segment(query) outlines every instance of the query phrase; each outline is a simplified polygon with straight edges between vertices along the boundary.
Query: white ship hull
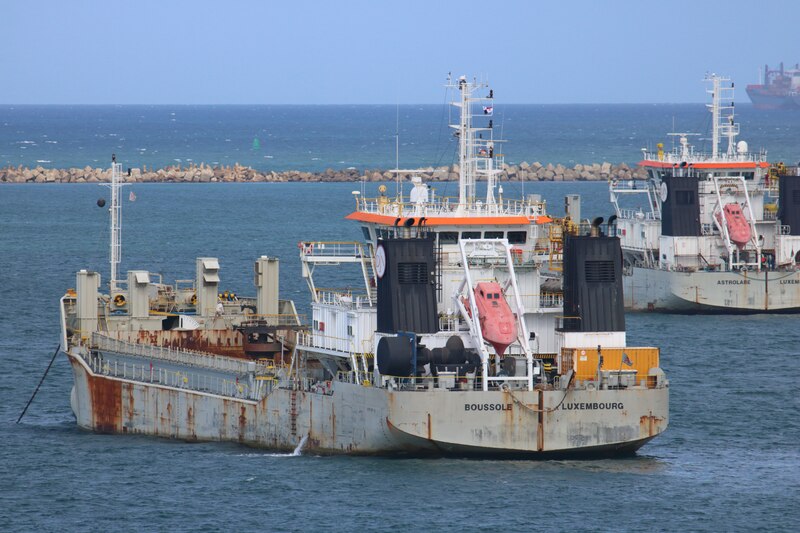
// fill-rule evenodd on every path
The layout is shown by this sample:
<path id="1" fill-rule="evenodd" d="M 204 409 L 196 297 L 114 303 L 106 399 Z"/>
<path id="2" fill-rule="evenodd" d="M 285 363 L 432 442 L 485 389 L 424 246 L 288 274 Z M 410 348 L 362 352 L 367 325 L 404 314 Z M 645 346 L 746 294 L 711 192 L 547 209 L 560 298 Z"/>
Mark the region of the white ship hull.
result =
<path id="1" fill-rule="evenodd" d="M 398 391 L 334 381 L 325 392 L 306 392 L 277 387 L 257 401 L 150 383 L 143 379 L 126 379 L 95 373 L 80 355 L 68 354 L 75 380 L 71 401 L 79 427 L 106 433 L 142 434 L 191 441 L 228 441 L 277 450 L 294 450 L 305 437 L 305 450 L 325 454 L 416 454 L 435 453 L 495 455 L 610 455 L 633 452 L 666 429 L 668 422 L 668 388 L 633 387 L 619 390 L 482 391 Z"/>
<path id="2" fill-rule="evenodd" d="M 704 271 L 682 272 L 636 267 L 632 267 L 623 278 L 625 307 L 629 310 L 698 313 L 734 313 L 789 312 L 800 311 L 800 271 L 778 271 L 708 272 Z"/>

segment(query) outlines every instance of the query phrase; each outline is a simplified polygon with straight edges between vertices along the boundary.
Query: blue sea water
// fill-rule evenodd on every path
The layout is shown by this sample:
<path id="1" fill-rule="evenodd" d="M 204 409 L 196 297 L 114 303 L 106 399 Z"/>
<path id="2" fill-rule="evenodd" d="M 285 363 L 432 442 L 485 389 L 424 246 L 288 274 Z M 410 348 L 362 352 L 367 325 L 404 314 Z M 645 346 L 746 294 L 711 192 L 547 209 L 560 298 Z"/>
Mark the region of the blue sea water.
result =
<path id="1" fill-rule="evenodd" d="M 55 168 L 107 166 L 112 152 L 125 167 L 158 167 L 196 163 L 231 165 L 237 162 L 260 170 L 292 170 L 319 171 L 328 168 L 394 168 L 398 153 L 400 168 L 447 165 L 457 162 L 456 143 L 447 125 L 452 111 L 445 105 L 243 106 L 18 106 L 0 105 L 0 165 Z M 502 147 L 509 164 L 526 161 L 569 165 L 602 162 L 635 164 L 643 147 L 653 148 L 659 141 L 670 147 L 675 139 L 667 136 L 669 132 L 694 132 L 702 135 L 691 139 L 698 148 L 709 150 L 710 115 L 703 104 L 600 105 L 496 105 L 493 119 L 495 135 L 510 141 Z M 741 124 L 740 140 L 746 140 L 752 150 L 767 150 L 770 161 L 800 161 L 800 113 L 788 111 L 758 111 L 748 104 L 737 106 L 737 119 Z M 399 152 L 394 134 L 399 133 Z"/>
<path id="2" fill-rule="evenodd" d="M 290 456 L 228 444 L 179 442 L 146 437 L 98 435 L 77 429 L 68 401 L 73 378 L 66 359 L 60 355 L 21 425 L 14 424 L 47 365 L 58 338 L 58 299 L 81 268 L 97 269 L 107 278 L 107 212 L 94 202 L 107 191 L 98 185 L 0 185 L 0 531 L 493 531 L 733 531 L 796 531 L 800 513 L 800 425 L 798 391 L 799 316 L 688 316 L 633 313 L 626 316 L 629 344 L 658 346 L 671 384 L 671 417 L 669 430 L 628 460 L 527 461 Z M 359 239 L 359 228 L 342 219 L 351 209 L 353 183 L 264 183 L 256 184 L 135 184 L 137 202 L 124 202 L 123 269 L 141 268 L 164 273 L 165 279 L 192 278 L 196 256 L 219 256 L 223 288 L 251 295 L 252 260 L 264 253 L 281 257 L 281 294 L 308 309 L 307 290 L 300 277 L 296 243 L 303 239 Z M 581 193 L 586 215 L 608 213 L 604 183 L 543 183 L 528 185 L 558 207 L 565 193 Z"/>

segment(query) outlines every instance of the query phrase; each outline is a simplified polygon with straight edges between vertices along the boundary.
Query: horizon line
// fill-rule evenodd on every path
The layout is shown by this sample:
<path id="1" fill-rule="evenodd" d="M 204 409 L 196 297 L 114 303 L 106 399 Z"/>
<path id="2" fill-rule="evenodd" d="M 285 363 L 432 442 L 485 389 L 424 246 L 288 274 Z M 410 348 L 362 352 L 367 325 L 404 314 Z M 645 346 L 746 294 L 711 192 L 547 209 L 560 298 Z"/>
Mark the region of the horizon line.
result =
<path id="1" fill-rule="evenodd" d="M 441 102 L 436 103 L 303 103 L 0 103 L 0 106 L 73 106 L 77 107 L 106 106 L 365 106 L 442 106 Z M 496 105 L 500 107 L 504 105 L 530 105 L 553 106 L 573 105 L 580 106 L 608 105 L 696 105 L 706 104 L 709 102 L 553 102 L 549 103 L 533 102 L 506 102 Z M 738 104 L 752 105 L 752 102 L 746 101 Z"/>

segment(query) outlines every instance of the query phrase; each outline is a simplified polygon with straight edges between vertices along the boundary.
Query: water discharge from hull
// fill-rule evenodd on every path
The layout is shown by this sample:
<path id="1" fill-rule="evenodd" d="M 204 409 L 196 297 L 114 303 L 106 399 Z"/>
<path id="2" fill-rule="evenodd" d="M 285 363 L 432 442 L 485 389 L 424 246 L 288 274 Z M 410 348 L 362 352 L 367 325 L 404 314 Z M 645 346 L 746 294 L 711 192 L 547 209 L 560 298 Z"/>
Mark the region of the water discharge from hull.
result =
<path id="1" fill-rule="evenodd" d="M 302 451 L 308 439 L 308 435 L 304 435 L 300 441 L 297 446 L 290 455 L 293 456 L 300 456 L 302 455 Z"/>
<path id="2" fill-rule="evenodd" d="M 255 453 L 241 454 L 238 456 L 253 457 L 298 457 L 303 455 L 303 449 L 304 449 L 308 439 L 308 435 L 304 435 L 297 445 L 291 453 L 269 453 L 265 454 L 261 453 Z"/>

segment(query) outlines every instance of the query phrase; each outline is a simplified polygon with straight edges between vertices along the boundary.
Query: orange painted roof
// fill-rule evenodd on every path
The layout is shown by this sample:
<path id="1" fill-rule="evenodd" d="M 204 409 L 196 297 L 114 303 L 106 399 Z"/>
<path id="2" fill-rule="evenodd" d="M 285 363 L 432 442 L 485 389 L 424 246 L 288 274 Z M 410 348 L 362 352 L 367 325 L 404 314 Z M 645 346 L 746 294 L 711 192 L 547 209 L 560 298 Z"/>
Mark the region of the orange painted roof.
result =
<path id="1" fill-rule="evenodd" d="M 544 224 L 552 222 L 552 218 L 546 216 L 542 216 L 530 218 L 528 216 L 496 216 L 474 217 L 429 217 L 425 218 L 425 226 L 432 226 L 461 225 L 528 225 L 532 222 L 538 224 Z M 397 217 L 357 211 L 347 216 L 346 219 L 364 222 L 375 223 L 394 227 Z M 401 218 L 397 225 L 401 227 L 408 218 Z"/>
<path id="2" fill-rule="evenodd" d="M 711 169 L 726 169 L 757 168 L 755 167 L 765 168 L 769 167 L 769 163 L 765 162 L 729 162 L 725 163 L 707 162 L 700 162 L 696 163 L 689 163 L 690 168 Z M 644 160 L 639 163 L 639 166 L 659 168 L 679 168 L 677 164 L 659 161 Z"/>

